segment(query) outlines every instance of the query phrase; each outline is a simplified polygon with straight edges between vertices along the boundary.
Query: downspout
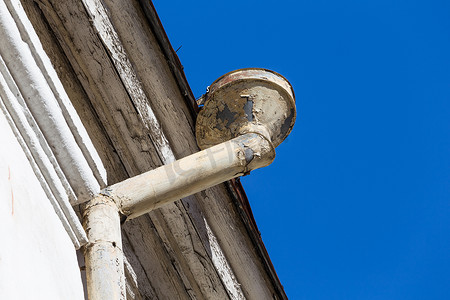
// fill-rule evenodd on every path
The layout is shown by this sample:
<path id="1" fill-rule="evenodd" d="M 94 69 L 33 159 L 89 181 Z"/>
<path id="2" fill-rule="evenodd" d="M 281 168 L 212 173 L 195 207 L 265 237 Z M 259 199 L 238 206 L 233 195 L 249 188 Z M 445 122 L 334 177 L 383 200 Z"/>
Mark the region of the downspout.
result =
<path id="1" fill-rule="evenodd" d="M 83 224 L 90 242 L 85 247 L 85 254 L 88 296 L 90 300 L 113 299 L 126 299 L 125 282 L 120 223 L 135 218 L 167 204 L 238 176 L 246 175 L 251 171 L 268 165 L 275 159 L 275 149 L 289 134 L 295 122 L 295 105 L 292 87 L 281 75 L 271 71 L 260 69 L 243 69 L 226 74 L 214 82 L 205 96 L 204 106 L 197 119 L 196 130 L 198 145 L 204 150 L 111 186 L 103 190 L 92 200 L 87 205 L 83 215 Z"/>

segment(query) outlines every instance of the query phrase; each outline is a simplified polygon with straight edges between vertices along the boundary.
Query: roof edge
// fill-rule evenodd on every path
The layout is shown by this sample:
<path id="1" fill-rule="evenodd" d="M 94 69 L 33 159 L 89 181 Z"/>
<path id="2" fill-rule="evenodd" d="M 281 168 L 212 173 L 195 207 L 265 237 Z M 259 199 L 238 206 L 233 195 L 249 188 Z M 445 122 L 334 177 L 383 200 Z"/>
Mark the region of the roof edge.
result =
<path id="1" fill-rule="evenodd" d="M 281 299 L 288 299 L 280 280 L 276 272 L 267 250 L 262 240 L 260 232 L 258 228 L 252 212 L 251 207 L 244 189 L 239 178 L 235 178 L 226 182 L 226 187 L 232 196 L 233 202 L 242 220 L 253 243 L 257 247 L 255 248 L 262 260 L 264 267 Z"/>
<path id="2" fill-rule="evenodd" d="M 158 43 L 165 57 L 171 71 L 174 77 L 182 95 L 188 105 L 194 121 L 199 110 L 192 91 L 188 83 L 183 69 L 184 69 L 176 53 L 171 44 L 153 4 L 151 0 L 139 0 L 141 6 Z"/>

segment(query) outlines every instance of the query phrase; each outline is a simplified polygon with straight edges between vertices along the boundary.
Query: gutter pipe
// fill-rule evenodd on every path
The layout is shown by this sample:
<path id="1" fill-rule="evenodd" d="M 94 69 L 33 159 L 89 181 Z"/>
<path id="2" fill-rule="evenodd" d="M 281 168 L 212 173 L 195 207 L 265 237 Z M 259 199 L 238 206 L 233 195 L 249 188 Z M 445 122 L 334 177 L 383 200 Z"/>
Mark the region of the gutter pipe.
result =
<path id="1" fill-rule="evenodd" d="M 291 131 L 295 121 L 295 103 L 292 88 L 285 78 L 274 72 L 262 69 L 242 69 L 227 74 L 218 79 L 210 86 L 209 93 L 203 96 L 204 105 L 197 119 L 196 128 L 197 141 L 202 151 L 113 185 L 104 189 L 88 203 L 83 215 L 83 226 L 90 242 L 84 247 L 88 296 L 90 300 L 117 299 L 126 299 L 124 263 L 121 235 L 121 222 L 135 218 L 167 204 L 233 178 L 248 174 L 253 170 L 269 165 L 275 159 L 275 147 L 282 142 Z"/>

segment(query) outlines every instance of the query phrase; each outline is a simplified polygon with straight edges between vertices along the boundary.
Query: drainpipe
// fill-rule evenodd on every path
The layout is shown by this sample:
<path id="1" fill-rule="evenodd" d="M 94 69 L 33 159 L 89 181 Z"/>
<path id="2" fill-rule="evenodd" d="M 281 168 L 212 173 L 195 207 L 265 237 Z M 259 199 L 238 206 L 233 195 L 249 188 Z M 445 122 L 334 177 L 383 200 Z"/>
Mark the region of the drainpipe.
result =
<path id="1" fill-rule="evenodd" d="M 115 299 L 126 299 L 125 282 L 120 223 L 147 213 L 164 205 L 236 177 L 249 174 L 253 170 L 269 165 L 275 159 L 275 149 L 289 134 L 294 124 L 296 114 L 293 90 L 288 81 L 277 73 L 262 69 L 242 69 L 224 75 L 211 85 L 207 94 L 202 97 L 203 107 L 198 116 L 196 126 L 196 134 L 199 147 L 204 150 L 111 186 L 101 191 L 99 195 L 88 203 L 83 215 L 83 224 L 90 242 L 84 249 L 85 253 L 88 296 L 90 300 Z"/>
<path id="2" fill-rule="evenodd" d="M 121 235 L 121 226 L 120 217 L 116 203 L 111 198 L 99 195 L 89 202 L 86 207 L 84 212 L 83 225 L 86 231 L 89 242 L 84 248 L 85 261 L 86 267 L 88 300 L 121 299 L 126 299 L 123 254 Z"/>

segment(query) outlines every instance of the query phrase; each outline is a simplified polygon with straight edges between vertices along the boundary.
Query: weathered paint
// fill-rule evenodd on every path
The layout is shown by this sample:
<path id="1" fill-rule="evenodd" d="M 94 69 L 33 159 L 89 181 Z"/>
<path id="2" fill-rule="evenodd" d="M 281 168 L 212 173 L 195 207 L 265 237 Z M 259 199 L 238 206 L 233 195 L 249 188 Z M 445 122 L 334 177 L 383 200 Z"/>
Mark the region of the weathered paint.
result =
<path id="1" fill-rule="evenodd" d="M 85 247 L 85 254 L 88 294 L 91 300 L 109 299 L 116 300 L 124 299 L 126 294 L 123 251 L 121 237 L 119 212 L 127 218 L 132 219 L 156 209 L 164 205 L 185 197 L 232 178 L 246 174 L 252 170 L 263 167 L 271 163 L 275 156 L 275 151 L 270 141 L 260 134 L 248 133 L 229 141 L 215 146 L 156 169 L 134 177 L 109 187 L 102 191 L 100 195 L 88 203 L 83 216 L 83 224 L 90 242 Z M 235 280 L 225 268 L 221 276 L 230 284 L 234 284 Z M 235 287 L 231 292 L 230 296 L 234 299 L 244 298 L 242 292 Z M 212 251 L 213 259 L 223 259 L 218 251 Z M 208 225 L 208 235 L 212 243 L 216 241 Z"/>
<path id="2" fill-rule="evenodd" d="M 73 134 L 54 93 L 46 79 L 45 71 L 40 68 L 35 58 L 38 53 L 33 54 L 27 43 L 22 40 L 22 35 L 14 19 L 14 14 L 10 14 L 5 2 L 0 1 L 0 36 L 2 41 L 0 45 L 0 53 L 17 86 L 20 91 L 27 106 L 42 131 L 45 138 L 52 147 L 52 151 L 77 197 L 74 203 L 86 201 L 96 194 L 100 189 L 100 185 Z"/>
<path id="3" fill-rule="evenodd" d="M 235 216 L 235 210 L 224 187 L 220 185 L 188 199 L 166 206 L 146 217 L 134 219 L 125 224 L 124 234 L 129 238 L 128 254 L 137 258 L 132 263 L 138 277 L 140 295 L 136 294 L 136 299 L 147 297 L 153 299 L 151 289 L 158 295 L 173 299 L 205 298 L 212 299 L 226 299 L 219 279 L 223 281 L 230 298 L 241 299 L 242 292 L 249 299 L 263 299 L 272 297 L 273 289 L 262 269 L 260 259 L 254 252 L 239 218 Z M 127 108 L 131 102 L 107 55 L 101 54 L 105 49 L 103 44 L 97 40 L 98 35 L 87 25 L 84 7 L 80 10 L 77 2 L 63 3 L 42 0 L 38 2 L 42 12 L 38 11 L 34 26 L 42 26 L 45 36 L 47 28 L 40 24 L 49 24 L 54 31 L 50 33 L 47 48 L 56 49 L 54 58 L 66 52 L 68 63 L 61 64 L 60 76 L 66 77 L 66 88 L 77 90 L 81 84 L 89 97 L 88 103 L 93 106 L 99 115 L 90 115 L 87 108 L 82 108 L 83 122 L 91 123 L 90 133 L 103 148 L 102 159 L 108 162 L 110 182 L 116 182 L 124 179 L 124 173 L 132 176 L 153 168 L 161 162 L 155 156 L 155 150 L 144 129 L 146 120 Z M 134 70 L 142 81 L 150 102 L 168 138 L 175 156 L 182 157 L 197 150 L 191 129 L 194 121 L 183 110 L 183 101 L 167 69 L 172 67 L 172 61 L 166 62 L 140 14 L 136 1 L 107 1 L 103 2 L 133 65 Z M 106 131 L 105 136 L 114 146 L 114 153 L 110 153 L 103 140 L 104 136 L 91 124 L 97 121 L 103 125 Z M 208 223 L 216 244 L 202 231 Z M 120 159 L 119 163 L 113 161 L 116 151 Z M 81 104 L 83 95 L 73 103 Z M 201 289 L 200 294 L 194 286 L 196 282 Z M 46 20 L 40 21 L 40 14 L 45 15 Z M 141 1 L 142 5 L 152 5 L 147 1 Z M 214 266 L 221 275 L 218 280 Z M 211 256 L 211 251 L 218 253 Z M 235 279 L 232 272 L 237 272 Z"/>
<path id="4" fill-rule="evenodd" d="M 223 76 L 217 80 L 210 86 L 209 91 L 204 97 L 204 105 L 197 119 L 196 129 L 197 141 L 200 148 L 204 149 L 235 137 L 245 132 L 258 132 L 266 136 L 276 147 L 283 141 L 290 132 L 295 122 L 296 113 L 294 96 L 292 88 L 287 80 L 275 72 L 263 69 L 244 69 L 234 71 Z"/>
<path id="5" fill-rule="evenodd" d="M 117 170 L 126 174 L 137 175 L 160 164 L 160 160 L 167 162 L 175 158 L 175 154 L 180 156 L 198 150 L 187 122 L 194 123 L 191 119 L 184 119 L 177 89 L 173 85 L 170 73 L 166 72 L 167 66 L 165 61 L 160 59 L 159 50 L 147 28 L 139 22 L 145 21 L 136 16 L 129 14 L 133 5 L 129 2 L 113 3 L 109 0 L 107 5 L 117 5 L 121 8 L 110 9 L 111 17 L 115 13 L 121 15 L 114 27 L 125 31 L 121 35 L 121 40 L 126 42 L 122 46 L 131 45 L 127 50 L 128 58 L 135 58 L 133 69 L 140 72 L 140 77 L 149 96 L 145 101 L 154 105 L 156 114 L 163 115 L 172 145 L 177 153 L 159 151 L 151 139 L 153 128 L 148 128 L 148 121 L 143 114 L 136 114 L 136 107 L 146 103 L 134 103 L 133 101 L 141 98 L 129 95 L 137 91 L 125 89 L 122 80 L 117 76 L 121 65 L 113 65 L 109 53 L 105 54 L 105 48 L 96 31 L 91 29 L 92 21 L 86 17 L 86 11 L 80 2 L 74 2 L 68 5 L 59 1 L 50 1 L 42 0 L 37 3 L 57 40 L 70 62 L 68 73 L 74 68 L 77 78 L 88 95 L 97 113 L 93 118 L 99 118 L 120 159 L 120 163 L 112 162 L 108 167 L 114 167 L 118 169 L 108 172 L 111 182 L 125 179 Z M 147 281 L 159 288 L 167 286 L 165 280 L 172 283 L 171 290 L 162 293 L 184 299 L 185 290 L 189 290 L 189 286 L 180 285 L 178 277 L 187 276 L 193 281 L 201 282 L 206 288 L 202 289 L 202 296 L 214 298 L 224 292 L 236 294 L 234 290 L 240 286 L 237 281 L 230 285 L 221 286 L 216 270 L 225 270 L 230 274 L 229 278 L 235 278 L 232 274 L 233 270 L 222 263 L 226 258 L 219 245 L 210 243 L 207 237 L 201 241 L 204 245 L 194 244 L 195 247 L 220 247 L 215 250 L 223 260 L 212 260 L 206 252 L 206 261 L 199 262 L 200 257 L 197 250 L 190 253 L 177 256 L 164 254 L 170 261 L 158 259 L 149 261 L 142 245 L 156 235 L 156 242 L 160 243 L 159 236 L 163 235 L 163 230 L 177 234 L 174 224 L 180 227 L 194 225 L 204 227 L 204 219 L 191 219 L 185 207 L 195 207 L 191 201 L 183 200 L 183 204 L 179 206 L 173 204 L 162 208 L 162 218 L 150 220 L 143 218 L 144 222 L 135 222 L 140 225 L 139 230 L 147 232 L 142 239 L 133 239 L 133 248 L 140 253 L 141 262 L 134 264 L 135 269 L 141 264 L 147 269 L 152 264 L 162 264 L 163 270 L 155 279 L 149 276 L 152 272 L 147 271 L 142 278 L 149 277 Z M 189 268 L 173 268 L 173 261 L 185 261 L 189 261 Z M 167 244 L 168 248 L 175 247 L 184 238 L 178 238 Z M 158 231 L 147 230 L 154 224 L 158 225 Z M 147 144 L 150 151 L 143 151 L 142 143 Z M 96 130 L 91 128 L 90 134 L 96 135 Z M 133 30 L 123 24 L 133 24 Z M 136 235 L 126 227 L 124 231 Z M 106 155 L 101 158 L 109 160 L 110 156 Z M 35 26 L 39 26 L 42 22 L 36 21 Z M 186 146 L 187 136 L 190 143 Z M 72 81 L 67 85 L 71 89 Z M 59 76 L 67 74 L 63 71 Z M 123 163 L 123 169 L 118 168 Z M 196 230 L 190 230 L 195 235 Z M 248 276 L 242 276 L 247 280 Z"/>
<path id="6" fill-rule="evenodd" d="M 241 95 L 241 98 L 246 98 L 247 100 L 248 101 L 244 104 L 244 108 L 243 108 L 248 121 L 251 122 L 253 121 L 253 105 L 254 103 L 251 96 L 249 95 Z"/>
<path id="7" fill-rule="evenodd" d="M 101 186 L 105 186 L 106 175 L 98 155 L 68 98 L 37 36 L 22 7 L 18 1 L 9 0 L 0 2 L 0 34 L 2 41 L 0 48 L 0 91 L 2 98 L 2 112 L 8 117 L 22 148 L 34 170 L 49 200 L 74 243 L 77 249 L 88 240 L 74 211 L 69 202 L 76 203 L 78 196 L 85 199 L 98 192 Z"/>
<path id="8" fill-rule="evenodd" d="M 226 141 L 166 165 L 118 183 L 103 190 L 100 196 L 89 203 L 84 216 L 85 228 L 89 235 L 91 242 L 87 247 L 85 258 L 88 269 L 88 289 L 95 299 L 107 298 L 120 299 L 126 295 L 124 281 L 122 244 L 115 248 L 120 239 L 120 229 L 118 235 L 103 237 L 105 224 L 101 223 L 104 217 L 117 223 L 114 227 L 119 226 L 119 212 L 128 219 L 132 219 L 180 199 L 230 179 L 247 174 L 252 170 L 269 165 L 275 157 L 275 151 L 271 138 L 278 138 L 273 133 L 281 131 L 279 122 L 283 123 L 287 116 L 275 118 L 276 112 L 286 110 L 286 103 L 293 103 L 293 98 L 280 97 L 269 103 L 269 108 L 266 113 L 268 117 L 253 122 L 253 103 L 267 102 L 281 91 L 273 89 L 273 81 L 259 81 L 255 83 L 254 78 L 247 78 L 232 82 L 226 87 L 215 91 L 216 94 L 224 93 L 224 97 L 220 98 L 221 102 L 208 100 L 203 112 L 211 112 L 208 121 L 215 124 L 219 136 L 222 130 L 230 134 L 229 129 L 237 124 L 238 131 L 230 133 L 238 135 L 230 141 Z M 198 139 L 199 143 L 209 143 L 221 138 L 204 135 Z M 246 100 L 243 104 L 230 100 L 237 95 Z M 197 122 L 197 130 L 201 132 L 206 126 L 204 122 Z M 111 283 L 115 286 L 110 290 L 106 290 L 107 283 Z M 105 280 L 100 274 L 105 271 L 109 272 Z M 110 268 L 115 262 L 120 265 L 118 269 Z M 102 208 L 106 203 L 109 208 L 106 214 Z M 92 247 L 103 247 L 97 251 L 91 250 Z M 242 134 L 242 130 L 248 130 L 248 133 Z M 255 92 L 247 95 L 243 92 Z M 97 212 L 103 213 L 96 217 Z M 221 107 L 217 113 L 217 107 Z M 241 120 L 244 115 L 245 121 Z M 95 254 L 101 252 L 100 256 Z M 295 113 L 295 103 L 293 107 Z"/>
<path id="9" fill-rule="evenodd" d="M 286 118 L 283 124 L 279 133 L 279 137 L 280 139 L 284 136 L 288 135 L 289 133 L 292 129 L 293 125 L 292 125 L 295 120 L 296 112 L 294 108 L 291 108 L 289 114 Z"/>
<path id="10" fill-rule="evenodd" d="M 123 254 L 115 249 L 116 243 L 120 238 L 110 236 L 102 238 L 104 225 L 101 221 L 101 217 L 96 217 L 95 212 L 100 211 L 106 199 L 110 199 L 108 203 L 108 213 L 103 213 L 103 218 L 119 223 L 119 210 L 127 219 L 132 219 L 156 209 L 164 205 L 193 194 L 227 180 L 247 174 L 252 170 L 266 166 L 272 162 L 275 157 L 275 151 L 271 138 L 278 138 L 272 133 L 280 131 L 280 120 L 285 123 L 282 117 L 273 122 L 275 111 L 286 109 L 286 103 L 293 102 L 293 98 L 285 98 L 281 97 L 270 103 L 270 108 L 267 112 L 268 118 L 261 119 L 266 122 L 253 124 L 253 116 L 254 98 L 259 103 L 274 96 L 271 89 L 273 82 L 264 81 L 255 83 L 253 79 L 247 78 L 237 81 L 244 84 L 238 87 L 234 86 L 220 89 L 216 93 L 225 92 L 224 98 L 220 98 L 222 102 L 207 101 L 204 111 L 210 113 L 208 121 L 215 121 L 216 127 L 219 131 L 228 129 L 236 124 L 239 126 L 239 131 L 231 134 L 242 134 L 232 140 L 223 142 L 169 164 L 126 180 L 109 187 L 101 192 L 101 196 L 90 202 L 85 214 L 85 228 L 88 233 L 93 245 L 97 246 L 97 239 L 106 244 L 106 248 L 101 256 L 94 255 L 95 251 L 91 251 L 87 246 L 86 257 L 87 265 L 98 266 L 89 268 L 88 291 L 95 295 L 94 299 L 101 298 L 120 299 L 119 297 L 126 294 L 124 285 L 119 285 L 126 280 L 123 270 Z M 100 275 L 106 267 L 110 273 L 106 277 L 108 282 L 114 285 L 114 289 L 108 290 L 101 286 L 108 284 L 95 282 L 104 280 Z M 246 99 L 243 105 L 230 100 L 237 94 Z M 215 141 L 214 137 L 203 136 L 198 139 L 199 143 Z M 121 262 L 121 269 L 116 270 L 109 268 L 116 262 Z M 198 121 L 197 125 L 200 132 L 205 129 L 206 124 Z M 242 94 L 246 91 L 263 92 L 262 94 Z M 236 297 L 242 298 L 242 293 L 230 294 L 232 298 Z M 98 219 L 95 223 L 89 225 L 89 221 Z M 246 122 L 239 119 L 242 115 L 246 118 Z M 242 135 L 243 129 L 250 132 Z M 232 90 L 231 98 L 226 98 Z M 94 231 L 91 226 L 98 226 Z M 218 113 L 216 107 L 221 107 Z M 117 248 L 122 249 L 122 243 Z M 108 217 L 111 213 L 115 217 Z M 114 290 L 114 294 L 107 294 Z M 295 113 L 295 103 L 293 108 Z"/>
<path id="11" fill-rule="evenodd" d="M 16 0 L 4 0 L 10 12 L 14 18 L 20 32 L 21 37 L 30 49 L 32 54 L 48 85 L 52 91 L 57 101 L 69 128 L 101 187 L 105 187 L 107 183 L 107 174 L 99 155 L 69 98 L 49 58 L 45 52 L 37 35 L 20 2 Z"/>
<path id="12" fill-rule="evenodd" d="M 174 161 L 173 155 L 167 139 L 150 105 L 142 85 L 131 63 L 115 29 L 111 23 L 105 8 L 102 2 L 98 0 L 81 0 L 91 18 L 94 28 L 103 42 L 120 77 L 129 94 L 132 99 L 138 114 L 142 115 L 142 120 L 145 120 L 145 124 L 149 130 L 152 141 L 155 145 L 160 157 L 166 164 Z"/>
<path id="13" fill-rule="evenodd" d="M 101 196 L 97 196 L 87 204 L 86 208 L 83 215 L 83 225 L 88 235 L 89 243 L 84 248 L 86 268 L 87 289 L 89 300 L 126 300 L 124 262 L 121 233 L 120 218 L 116 203 L 107 197 Z"/>
<path id="14" fill-rule="evenodd" d="M 176 161 L 172 164 L 166 165 L 134 177 L 104 189 L 101 193 L 115 200 L 122 214 L 132 219 L 171 202 L 190 195 L 225 181 L 248 173 L 252 170 L 266 166 L 272 162 L 275 157 L 275 151 L 270 142 L 264 136 L 254 133 L 248 133 L 229 141 L 212 147 Z"/>

